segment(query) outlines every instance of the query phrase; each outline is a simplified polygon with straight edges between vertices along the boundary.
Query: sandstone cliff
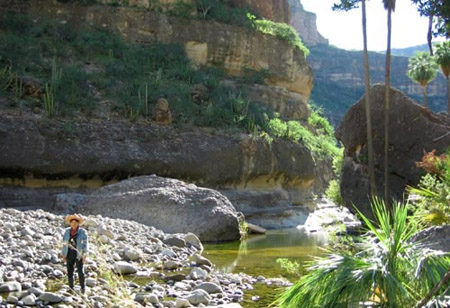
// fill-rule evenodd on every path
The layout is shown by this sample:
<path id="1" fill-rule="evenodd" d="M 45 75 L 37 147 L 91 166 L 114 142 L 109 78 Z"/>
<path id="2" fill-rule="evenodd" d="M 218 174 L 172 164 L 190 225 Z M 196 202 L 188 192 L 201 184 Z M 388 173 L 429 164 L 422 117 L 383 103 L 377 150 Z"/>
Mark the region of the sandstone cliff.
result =
<path id="1" fill-rule="evenodd" d="M 239 7 L 247 7 L 256 13 L 261 17 L 277 22 L 281 22 L 289 24 L 291 17 L 291 13 L 289 4 L 288 0 L 268 0 L 264 1 L 258 0 L 230 0 L 233 4 Z"/>
<path id="2" fill-rule="evenodd" d="M 314 46 L 319 44 L 323 44 L 328 45 L 328 39 L 326 39 L 318 32 L 316 24 L 316 14 L 309 12 L 304 10 L 300 0 L 289 0 L 289 2 L 291 13 L 291 20 L 290 24 L 296 29 L 303 42 L 310 46 Z"/>
<path id="3" fill-rule="evenodd" d="M 313 86 L 313 74 L 301 50 L 278 38 L 235 26 L 209 21 L 171 16 L 147 10 L 124 7 L 98 6 L 82 6 L 62 4 L 46 0 L 38 0 L 28 4 L 25 9 L 36 14 L 44 12 L 50 16 L 59 18 L 63 22 L 69 22 L 79 26 L 87 23 L 117 31 L 128 41 L 143 44 L 158 42 L 179 44 L 183 46 L 189 59 L 197 65 L 207 65 L 216 67 L 223 70 L 232 76 L 242 75 L 245 70 L 264 71 L 270 72 L 266 82 L 268 86 L 266 91 L 277 92 L 271 91 L 271 87 L 283 88 L 295 95 L 290 95 L 290 102 L 298 105 L 296 116 L 288 117 L 298 119 L 307 117 L 308 113 L 299 116 L 299 110 L 307 110 L 306 106 Z"/>

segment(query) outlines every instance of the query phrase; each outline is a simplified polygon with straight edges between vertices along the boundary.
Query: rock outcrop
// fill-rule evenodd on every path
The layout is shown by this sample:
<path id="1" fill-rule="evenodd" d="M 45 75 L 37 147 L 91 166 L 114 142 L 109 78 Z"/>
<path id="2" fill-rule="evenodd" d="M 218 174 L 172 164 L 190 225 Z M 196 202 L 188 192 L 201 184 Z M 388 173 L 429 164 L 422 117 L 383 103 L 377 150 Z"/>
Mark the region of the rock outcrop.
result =
<path id="1" fill-rule="evenodd" d="M 169 233 L 184 233 L 191 232 L 198 236 L 202 241 L 218 241 L 235 240 L 240 238 L 238 217 L 235 209 L 228 199 L 218 192 L 211 189 L 203 188 L 177 180 L 151 176 L 141 176 L 122 181 L 118 183 L 105 186 L 87 195 L 75 194 L 63 194 L 56 197 L 55 210 L 66 214 L 75 212 L 119 218 L 138 222 L 146 225 L 155 227 Z"/>
<path id="2" fill-rule="evenodd" d="M 390 188 L 393 197 L 401 201 L 407 184 L 413 186 L 419 182 L 422 172 L 415 166 L 415 162 L 420 161 L 425 151 L 429 152 L 435 149 L 439 154 L 444 152 L 450 144 L 450 117 L 443 115 L 435 114 L 418 104 L 396 89 L 390 89 L 390 96 L 391 107 L 390 112 L 389 160 Z M 336 132 L 336 136 L 343 144 L 345 148 L 345 159 L 342 173 L 341 192 L 346 205 L 352 209 L 352 203 L 358 206 L 364 214 L 371 215 L 367 197 L 369 190 L 367 159 L 366 119 L 364 108 L 364 96 L 360 101 L 349 109 Z M 383 191 L 384 141 L 384 113 L 385 87 L 381 85 L 376 85 L 371 88 L 370 95 L 374 145 L 374 161 L 377 184 L 379 193 Z"/>
<path id="3" fill-rule="evenodd" d="M 304 10 L 300 0 L 289 0 L 290 9 L 291 13 L 291 19 L 290 23 L 297 31 L 303 42 L 310 46 L 314 46 L 320 44 L 328 45 L 328 39 L 326 39 L 318 32 L 316 22 L 316 14 Z"/>
<path id="4" fill-rule="evenodd" d="M 315 178 L 314 163 L 311 154 L 302 144 L 281 140 L 277 140 L 270 144 L 259 138 L 252 138 L 247 135 L 233 136 L 206 129 L 188 130 L 181 130 L 153 125 L 145 122 L 131 124 L 127 121 L 89 120 L 71 121 L 71 131 L 64 129 L 65 120 L 47 120 L 25 116 L 0 115 L 0 170 L 4 184 L 34 184 L 35 187 L 52 186 L 52 181 L 61 181 L 75 177 L 85 180 L 86 185 L 81 181 L 71 187 L 89 186 L 89 182 L 97 178 L 101 186 L 111 180 L 120 180 L 130 176 L 156 174 L 161 176 L 181 179 L 208 187 L 228 187 L 277 188 L 308 190 Z M 43 182 L 39 185 L 40 177 Z"/>
<path id="5" fill-rule="evenodd" d="M 291 19 L 291 15 L 290 8 L 288 0 L 231 0 L 232 4 L 238 7 L 248 8 L 263 18 L 278 22 L 289 24 Z"/>

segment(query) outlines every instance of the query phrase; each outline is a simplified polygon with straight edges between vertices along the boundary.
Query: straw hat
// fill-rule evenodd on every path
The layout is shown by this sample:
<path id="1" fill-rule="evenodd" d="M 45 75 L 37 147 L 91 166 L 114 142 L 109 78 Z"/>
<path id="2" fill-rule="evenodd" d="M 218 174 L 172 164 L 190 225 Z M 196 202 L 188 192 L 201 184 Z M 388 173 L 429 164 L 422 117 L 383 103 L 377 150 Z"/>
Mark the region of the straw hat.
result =
<path id="1" fill-rule="evenodd" d="M 81 215 L 76 214 L 73 214 L 66 216 L 65 220 L 66 224 L 70 225 L 71 221 L 73 220 L 77 220 L 80 225 L 84 222 L 84 220 L 81 216 Z"/>

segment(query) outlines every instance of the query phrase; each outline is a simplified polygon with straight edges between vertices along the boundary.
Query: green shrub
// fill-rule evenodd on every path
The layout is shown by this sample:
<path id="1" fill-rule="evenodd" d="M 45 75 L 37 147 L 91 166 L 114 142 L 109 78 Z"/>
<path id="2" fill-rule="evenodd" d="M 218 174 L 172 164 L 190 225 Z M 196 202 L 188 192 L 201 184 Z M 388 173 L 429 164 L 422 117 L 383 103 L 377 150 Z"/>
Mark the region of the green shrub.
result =
<path id="1" fill-rule="evenodd" d="M 417 188 L 409 187 L 409 193 L 418 197 L 412 204 L 412 208 L 415 214 L 422 223 L 427 226 L 433 225 L 450 224 L 450 150 L 445 154 L 439 156 L 435 155 L 436 150 L 424 154 L 421 162 L 417 163 L 417 166 L 422 168 L 429 173 L 423 176 Z"/>
<path id="2" fill-rule="evenodd" d="M 274 118 L 269 121 L 268 125 L 270 132 L 271 135 L 278 138 L 283 138 L 286 136 L 287 128 L 287 123 L 278 118 Z"/>
<path id="3" fill-rule="evenodd" d="M 322 134 L 320 131 L 314 132 L 302 125 L 297 121 L 290 121 L 286 122 L 278 118 L 274 118 L 268 121 L 268 131 L 270 135 L 279 138 L 283 138 L 294 141 L 299 141 L 305 145 L 310 150 L 314 157 L 321 159 L 328 157 L 335 157 L 339 155 L 339 149 L 333 135 Z"/>
<path id="4" fill-rule="evenodd" d="M 250 16 L 250 19 L 254 19 L 253 22 L 255 24 L 255 28 L 262 33 L 272 35 L 277 37 L 288 42 L 289 44 L 298 48 L 304 53 L 305 57 L 309 54 L 309 49 L 304 45 L 299 36 L 296 30 L 291 26 L 284 23 L 277 23 L 269 20 L 263 19 L 257 19 L 253 17 L 255 16 Z"/>
<path id="5" fill-rule="evenodd" d="M 345 204 L 344 203 L 341 194 L 340 189 L 340 185 L 338 180 L 331 180 L 329 183 L 329 185 L 325 193 L 327 197 L 335 203 L 341 205 Z"/>
<path id="6" fill-rule="evenodd" d="M 340 177 L 342 169 L 344 158 L 344 148 L 340 148 L 336 156 L 335 155 L 332 162 L 332 166 L 334 173 L 337 177 Z"/>
<path id="7" fill-rule="evenodd" d="M 309 118 L 308 119 L 308 124 L 309 124 L 322 134 L 324 134 L 330 136 L 334 136 L 334 130 L 333 128 L 327 119 L 323 114 L 323 108 L 317 107 L 315 105 L 311 105 L 311 113 Z"/>
<path id="8" fill-rule="evenodd" d="M 239 8 L 228 5 L 219 0 L 196 0 L 196 7 L 200 18 L 207 19 L 211 19 L 228 24 L 237 25 L 243 27 L 249 28 L 253 28 L 254 24 L 252 20 L 247 17 L 251 12 L 247 9 L 243 8 Z"/>
<path id="9" fill-rule="evenodd" d="M 291 276 L 300 276 L 300 264 L 296 261 L 290 261 L 289 259 L 285 258 L 278 258 L 277 260 L 276 258 L 276 263 L 280 266 L 283 272 L 284 273 Z"/>

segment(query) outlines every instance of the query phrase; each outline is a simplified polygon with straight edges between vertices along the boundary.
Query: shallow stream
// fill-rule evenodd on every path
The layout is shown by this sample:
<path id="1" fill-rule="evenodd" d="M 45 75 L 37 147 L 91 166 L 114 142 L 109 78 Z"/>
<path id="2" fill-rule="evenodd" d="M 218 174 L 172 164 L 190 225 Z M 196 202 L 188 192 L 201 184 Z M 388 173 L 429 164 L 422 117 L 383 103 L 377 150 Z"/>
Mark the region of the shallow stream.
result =
<path id="1" fill-rule="evenodd" d="M 298 277 L 286 274 L 276 260 L 280 258 L 286 258 L 291 261 L 295 261 L 302 265 L 313 257 L 323 253 L 320 247 L 326 245 L 326 236 L 319 234 L 310 235 L 301 230 L 295 229 L 275 230 L 270 230 L 264 235 L 252 236 L 245 240 L 212 244 L 205 244 L 205 249 L 203 255 L 216 265 L 218 270 L 234 273 L 243 273 L 257 277 L 261 275 L 267 278 L 285 277 L 294 283 Z M 283 289 L 278 287 L 258 283 L 254 285 L 254 290 L 245 292 L 245 300 L 241 305 L 245 308 L 268 307 Z M 251 299 L 255 296 L 260 296 L 257 301 Z"/>

